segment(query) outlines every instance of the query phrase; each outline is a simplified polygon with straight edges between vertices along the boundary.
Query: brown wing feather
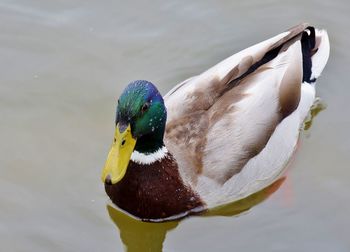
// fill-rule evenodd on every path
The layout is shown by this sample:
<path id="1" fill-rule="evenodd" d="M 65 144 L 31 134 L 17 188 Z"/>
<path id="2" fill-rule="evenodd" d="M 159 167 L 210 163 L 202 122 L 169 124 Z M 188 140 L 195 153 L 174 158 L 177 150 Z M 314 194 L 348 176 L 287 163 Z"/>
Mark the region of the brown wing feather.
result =
<path id="1" fill-rule="evenodd" d="M 245 74 L 269 52 L 283 45 L 285 51 L 291 43 L 300 38 L 300 34 L 308 27 L 308 23 L 303 23 L 288 30 L 284 36 L 276 41 L 271 41 L 267 40 L 265 45 L 257 50 L 252 54 L 243 55 L 238 61 L 227 67 L 227 71 L 223 76 L 219 76 L 216 68 L 220 68 L 224 61 L 198 76 L 192 77 L 173 88 L 165 97 L 165 98 L 169 112 L 169 120 L 201 110 L 206 110 L 213 105 L 218 98 L 227 91 L 228 84 L 235 80 L 240 78 Z M 171 110 L 180 111 L 182 113 L 171 113 Z M 181 108 L 177 105 L 181 102 Z"/>
<path id="2" fill-rule="evenodd" d="M 214 163 L 216 152 L 220 151 L 220 147 L 208 149 L 209 143 L 215 142 L 213 131 L 217 133 L 218 127 L 214 128 L 219 124 L 222 131 L 235 129 L 235 116 L 245 117 L 245 115 L 239 112 L 236 105 L 247 97 L 253 95 L 246 92 L 252 85 L 259 85 L 259 78 L 268 72 L 273 76 L 280 67 L 269 64 L 258 65 L 270 51 L 280 47 L 278 54 L 286 51 L 300 39 L 300 35 L 308 25 L 303 24 L 293 28 L 284 36 L 276 41 L 267 42 L 254 54 L 243 55 L 239 61 L 229 66 L 220 64 L 228 64 L 224 61 L 213 68 L 173 89 L 165 98 L 166 104 L 168 108 L 169 118 L 166 130 L 165 141 L 168 148 L 173 154 L 179 164 L 180 172 L 191 183 L 195 183 L 197 174 L 204 173 L 209 177 L 216 178 L 218 182 L 223 183 L 234 174 L 240 171 L 246 162 L 261 151 L 266 144 L 278 123 L 295 110 L 300 100 L 300 88 L 302 72 L 301 47 L 299 56 L 298 54 L 283 72 L 281 77 L 276 84 L 276 94 L 280 108 L 275 111 L 265 111 L 271 114 L 268 122 L 254 139 L 248 139 L 242 138 L 246 143 L 240 145 L 238 153 L 234 159 L 233 166 L 218 175 L 215 170 L 208 169 L 206 160 L 212 158 Z M 227 139 L 223 138 L 222 141 L 230 142 L 233 148 L 237 148 L 235 141 L 230 134 Z M 224 76 L 220 75 L 217 69 L 228 68 Z M 252 69 L 252 67 L 256 67 L 252 72 L 240 79 L 240 77 Z M 238 79 L 236 84 L 228 89 L 229 84 Z M 222 148 L 231 148 L 226 143 Z"/>

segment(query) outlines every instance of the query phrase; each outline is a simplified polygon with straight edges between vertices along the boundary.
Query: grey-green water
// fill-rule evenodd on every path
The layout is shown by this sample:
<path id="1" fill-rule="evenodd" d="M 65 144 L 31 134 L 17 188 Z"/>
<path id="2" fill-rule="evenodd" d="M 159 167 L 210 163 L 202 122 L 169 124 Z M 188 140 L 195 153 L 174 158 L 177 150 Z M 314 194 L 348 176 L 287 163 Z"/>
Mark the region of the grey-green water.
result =
<path id="1" fill-rule="evenodd" d="M 54 1 L 34 0 L 0 0 L 0 154 L 0 242 L 2 251 L 123 251 L 125 244 L 132 251 L 155 251 L 162 246 L 165 251 L 350 251 L 350 154 L 350 114 L 349 110 L 350 86 L 348 79 L 350 60 L 349 46 L 350 4 L 347 0 L 339 1 L 256 1 L 125 1 L 59 0 Z M 112 138 L 116 99 L 126 84 L 135 79 L 146 79 L 155 83 L 164 94 L 178 82 L 203 71 L 228 56 L 248 46 L 279 33 L 303 20 L 328 30 L 331 43 L 331 57 L 322 77 L 318 82 L 318 94 L 328 106 L 314 120 L 311 128 L 302 137 L 300 147 L 287 179 L 271 197 L 244 214 L 234 217 L 192 217 L 181 222 L 155 226 L 136 223 L 106 208 L 107 199 L 99 176 Z"/>

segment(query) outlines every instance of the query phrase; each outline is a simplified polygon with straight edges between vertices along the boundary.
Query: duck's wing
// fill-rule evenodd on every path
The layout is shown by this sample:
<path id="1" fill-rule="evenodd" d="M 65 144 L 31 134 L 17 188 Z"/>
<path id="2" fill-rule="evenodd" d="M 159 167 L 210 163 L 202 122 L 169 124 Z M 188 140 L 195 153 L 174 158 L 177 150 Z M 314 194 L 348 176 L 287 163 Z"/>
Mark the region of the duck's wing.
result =
<path id="1" fill-rule="evenodd" d="M 195 111 L 200 107 L 202 109 L 208 109 L 225 90 L 229 88 L 232 81 L 233 80 L 241 78 L 254 68 L 250 69 L 254 64 L 259 65 L 264 64 L 265 61 L 271 60 L 271 57 L 275 57 L 278 53 L 281 46 L 293 38 L 301 34 L 308 26 L 307 24 L 301 24 L 289 30 L 274 37 L 239 52 L 219 63 L 210 69 L 199 75 L 188 79 L 176 86 L 165 95 L 165 99 L 168 107 L 168 114 L 169 121 L 183 116 Z M 183 106 L 178 106 L 179 102 Z M 192 107 L 195 103 L 196 107 Z"/>
<path id="2" fill-rule="evenodd" d="M 228 58 L 205 72 L 178 85 L 165 96 L 165 100 L 168 111 L 168 121 L 165 138 L 167 147 L 173 154 L 179 165 L 180 173 L 189 184 L 196 184 L 199 177 L 205 177 L 222 186 L 236 174 L 240 173 L 245 165 L 262 151 L 280 123 L 295 111 L 299 109 L 300 117 L 298 121 L 294 123 L 299 127 L 310 107 L 314 98 L 314 93 L 310 95 L 310 101 L 301 109 L 299 105 L 302 94 L 302 82 L 314 82 L 315 76 L 311 74 L 312 63 L 311 59 L 322 53 L 318 49 L 326 43 L 320 39 L 328 40 L 327 33 L 323 34 L 324 38 L 315 36 L 315 29 L 304 23 L 272 38 L 244 50 Z M 328 58 L 327 48 L 322 50 L 324 63 L 320 63 L 318 67 L 322 70 Z"/>

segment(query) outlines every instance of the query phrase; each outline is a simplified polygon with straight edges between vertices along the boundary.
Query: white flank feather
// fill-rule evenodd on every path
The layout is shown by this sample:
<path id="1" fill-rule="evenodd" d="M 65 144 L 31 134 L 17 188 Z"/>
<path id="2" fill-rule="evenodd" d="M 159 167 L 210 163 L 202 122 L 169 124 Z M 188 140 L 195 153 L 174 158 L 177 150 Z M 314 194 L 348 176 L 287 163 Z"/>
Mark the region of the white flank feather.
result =
<path id="1" fill-rule="evenodd" d="M 209 179 L 201 176 L 199 179 L 199 185 L 199 193 L 201 197 L 207 203 L 208 209 L 228 202 L 232 202 L 246 197 L 266 187 L 278 179 L 285 169 L 288 162 L 292 156 L 295 150 L 302 123 L 306 117 L 311 106 L 315 98 L 315 90 L 314 86 L 307 83 L 302 83 L 301 100 L 297 109 L 280 123 L 271 137 L 266 147 L 262 150 L 260 154 L 250 160 L 245 166 L 242 171 L 231 178 L 222 186 L 215 183 Z M 206 187 L 206 190 L 201 189 L 202 185 Z"/>

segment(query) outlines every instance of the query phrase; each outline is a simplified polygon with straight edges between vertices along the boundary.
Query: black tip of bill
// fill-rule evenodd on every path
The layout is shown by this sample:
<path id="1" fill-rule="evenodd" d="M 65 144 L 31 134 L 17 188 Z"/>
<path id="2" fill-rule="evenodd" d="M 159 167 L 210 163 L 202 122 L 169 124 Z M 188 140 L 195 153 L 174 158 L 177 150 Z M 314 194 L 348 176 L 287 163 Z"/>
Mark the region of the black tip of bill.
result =
<path id="1" fill-rule="evenodd" d="M 108 174 L 105 180 L 105 184 L 110 185 L 112 185 L 111 176 L 109 175 Z"/>

